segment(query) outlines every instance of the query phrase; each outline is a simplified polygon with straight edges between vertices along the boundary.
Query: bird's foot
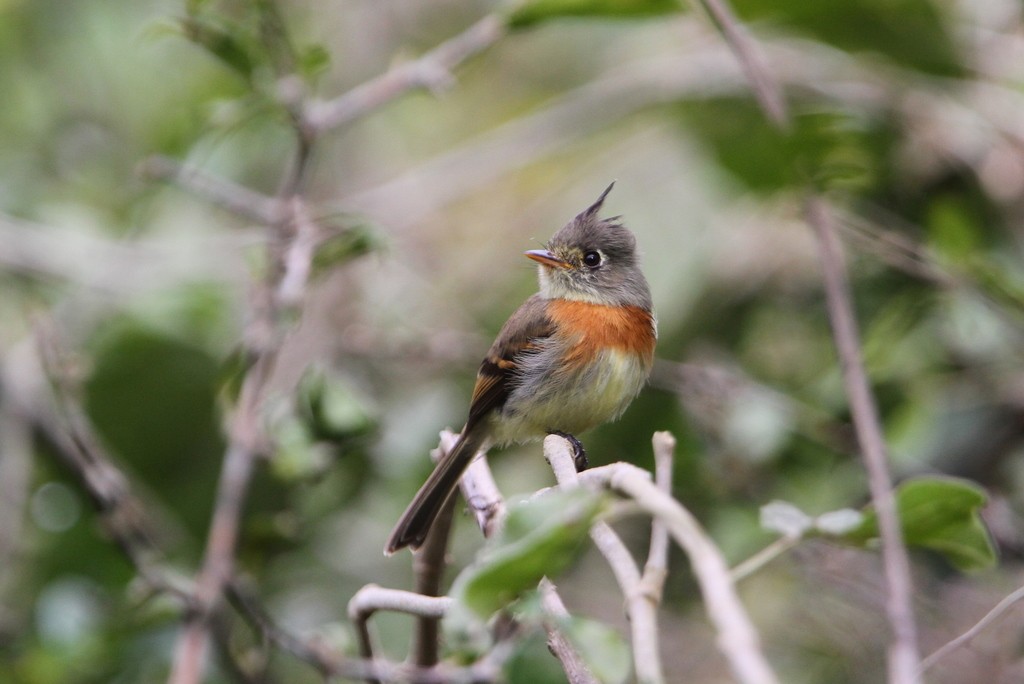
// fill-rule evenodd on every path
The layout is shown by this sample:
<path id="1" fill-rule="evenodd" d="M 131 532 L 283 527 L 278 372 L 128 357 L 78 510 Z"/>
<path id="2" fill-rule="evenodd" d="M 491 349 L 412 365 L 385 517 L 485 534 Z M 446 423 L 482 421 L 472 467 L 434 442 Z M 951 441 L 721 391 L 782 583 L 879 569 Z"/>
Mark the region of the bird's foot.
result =
<path id="1" fill-rule="evenodd" d="M 574 436 L 568 433 L 557 431 L 553 431 L 549 433 L 559 436 L 567 440 L 572 445 L 574 456 L 574 463 L 577 473 L 585 471 L 589 466 L 588 458 L 582 443 Z"/>

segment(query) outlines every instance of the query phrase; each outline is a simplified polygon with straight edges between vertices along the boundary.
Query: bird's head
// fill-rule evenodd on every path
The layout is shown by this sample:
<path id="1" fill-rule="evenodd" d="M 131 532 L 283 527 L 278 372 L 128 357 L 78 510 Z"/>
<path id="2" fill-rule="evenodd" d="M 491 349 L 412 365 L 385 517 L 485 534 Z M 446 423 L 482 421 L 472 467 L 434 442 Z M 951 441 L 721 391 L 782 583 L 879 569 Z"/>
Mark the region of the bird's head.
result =
<path id="1" fill-rule="evenodd" d="M 556 299 L 569 299 L 607 305 L 636 306 L 651 310 L 651 298 L 647 282 L 639 268 L 635 236 L 615 217 L 601 220 L 598 213 L 606 197 L 613 187 L 613 182 L 593 204 L 560 229 L 542 249 L 526 251 L 526 256 L 539 263 L 539 277 L 542 297 Z"/>

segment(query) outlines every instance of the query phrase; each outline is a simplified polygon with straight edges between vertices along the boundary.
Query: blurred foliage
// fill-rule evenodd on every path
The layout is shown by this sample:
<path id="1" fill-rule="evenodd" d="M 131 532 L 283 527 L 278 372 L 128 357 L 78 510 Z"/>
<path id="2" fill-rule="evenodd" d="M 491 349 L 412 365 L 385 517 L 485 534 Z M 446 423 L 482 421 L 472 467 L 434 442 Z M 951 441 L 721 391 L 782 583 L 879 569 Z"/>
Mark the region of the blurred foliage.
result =
<path id="1" fill-rule="evenodd" d="M 143 328 L 130 320 L 121 325 L 110 320 L 95 343 L 94 365 L 84 389 L 85 406 L 97 429 L 111 449 L 146 474 L 150 484 L 166 494 L 178 492 L 168 500 L 181 507 L 175 512 L 194 534 L 201 534 L 209 519 L 219 460 L 224 448 L 214 401 L 214 389 L 217 372 L 216 361 L 204 351 L 189 344 Z M 189 468 L 182 468 L 182 459 L 188 459 Z"/>
<path id="2" fill-rule="evenodd" d="M 900 65 L 936 75 L 949 76 L 961 75 L 963 69 L 950 38 L 948 25 L 943 21 L 942 8 L 925 0 L 852 0 L 826 0 L 810 3 L 800 0 L 769 1 L 765 0 L 736 0 L 735 6 L 742 19 L 772 21 L 848 52 L 878 52 Z"/>
<path id="3" fill-rule="evenodd" d="M 938 552 L 958 569 L 964 571 L 989 569 L 995 564 L 996 559 L 992 541 L 979 514 L 986 501 L 984 490 L 970 482 L 949 478 L 914 478 L 901 483 L 896 491 L 896 505 L 899 512 L 905 541 L 909 546 L 927 548 Z M 879 536 L 877 516 L 872 508 L 860 526 L 844 535 L 849 540 L 861 543 L 870 543 Z"/>
<path id="4" fill-rule="evenodd" d="M 502 529 L 495 539 L 482 550 L 477 562 L 459 573 L 452 585 L 452 595 L 480 619 L 484 619 L 516 599 L 525 591 L 535 588 L 544 576 L 556 576 L 576 558 L 604 501 L 594 493 L 579 489 L 574 491 L 560 492 L 511 507 Z"/>
<path id="5" fill-rule="evenodd" d="M 203 547 L 225 443 L 223 421 L 247 369 L 252 280 L 265 276 L 264 230 L 181 189 L 142 179 L 135 171 L 150 154 L 166 155 L 261 193 L 278 188 L 294 152 L 294 96 L 326 101 L 457 34 L 488 10 L 498 12 L 515 31 L 456 69 L 442 96 L 413 92 L 316 141 L 303 194 L 322 229 L 300 320 L 292 309 L 264 420 L 273 443 L 248 492 L 238 561 L 268 611 L 286 629 L 352 650 L 344 605 L 367 582 L 406 589 L 412 576 L 407 557 L 382 558 L 383 539 L 425 474 L 438 429 L 461 425 L 478 360 L 513 308 L 536 287 L 521 252 L 546 239 L 613 178 L 619 179 L 607 205 L 636 231 L 660 321 L 659 364 L 651 383 L 621 420 L 583 436 L 594 465 L 626 459 L 651 469 L 650 434 L 668 428 L 679 437 L 674 491 L 736 563 L 770 543 L 780 521 L 762 525 L 757 513 L 767 501 L 786 501 L 809 526 L 837 523 L 826 512 L 864 510 L 865 520 L 841 542 L 822 532 L 748 579 L 744 594 L 784 682 L 879 682 L 886 645 L 873 519 L 820 286 L 820 267 L 800 207 L 809 186 L 829 196 L 842 228 L 863 348 L 884 424 L 916 572 L 922 642 L 928 649 L 963 631 L 1019 582 L 1024 523 L 1024 343 L 1024 174 L 1018 121 L 1024 108 L 1023 9 L 1009 0 L 943 3 L 926 0 L 735 1 L 786 91 L 794 122 L 785 134 L 768 125 L 703 13 L 663 0 L 534 0 L 500 5 L 466 0 L 327 3 L 310 0 L 145 0 L 130 3 L 0 0 L 0 323 L 0 681 L 24 684 L 161 681 L 166 675 L 181 606 L 147 591 L 99 523 L 89 500 L 31 417 L 38 371 L 25 359 L 34 316 L 53 317 L 73 357 L 79 401 L 152 517 L 171 574 L 191 578 Z M 451 553 L 456 594 L 486 615 L 514 600 L 525 634 L 504 669 L 509 681 L 562 681 L 546 649 L 533 587 L 538 577 L 562 569 L 558 587 L 574 617 L 566 628 L 609 681 L 622 681 L 625 652 L 622 599 L 602 562 L 584 549 L 582 529 L 602 504 L 547 498 L 516 510 L 503 540 L 481 547 L 478 533 L 459 515 Z M 683 557 L 673 552 L 662 620 L 666 666 L 674 681 L 711 682 L 726 678 Z M 284 654 L 267 655 L 259 636 L 228 611 L 208 681 L 245 681 L 230 662 L 252 668 L 252 681 L 320 682 L 312 668 Z M 950 657 L 934 682 L 1019 681 L 1018 622 Z M 538 446 L 497 453 L 492 465 L 509 498 L 551 484 Z M 396 658 L 409 639 L 409 620 L 384 614 L 374 619 L 386 651 Z M 641 560 L 646 552 L 647 526 L 629 520 L 616 525 Z"/>
<path id="6" fill-rule="evenodd" d="M 783 133 L 767 120 L 755 102 L 737 97 L 716 99 L 711 101 L 684 103 L 681 107 L 685 128 L 694 132 L 703 143 L 710 146 L 719 164 L 754 192 L 775 193 L 803 185 L 868 195 L 892 181 L 885 177 L 892 167 L 891 153 L 896 133 L 886 128 L 892 122 L 857 120 L 853 112 L 827 111 L 818 106 L 795 112 L 792 129 Z"/>
<path id="7" fill-rule="evenodd" d="M 565 17 L 624 18 L 637 18 L 648 17 L 679 12 L 682 8 L 681 4 L 672 0 L 528 0 L 513 5 L 507 21 L 513 28 L 526 28 L 542 22 Z"/>

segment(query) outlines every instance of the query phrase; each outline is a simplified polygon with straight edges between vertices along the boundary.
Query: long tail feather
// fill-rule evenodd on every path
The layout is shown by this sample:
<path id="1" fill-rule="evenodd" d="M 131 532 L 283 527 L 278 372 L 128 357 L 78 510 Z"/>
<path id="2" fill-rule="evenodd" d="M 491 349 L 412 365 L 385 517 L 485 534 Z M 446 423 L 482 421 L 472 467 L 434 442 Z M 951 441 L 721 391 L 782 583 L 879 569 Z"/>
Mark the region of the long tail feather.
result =
<path id="1" fill-rule="evenodd" d="M 481 438 L 464 432 L 451 450 L 436 466 L 404 512 L 391 533 L 385 547 L 385 554 L 389 555 L 406 546 L 416 549 L 423 543 L 436 517 L 446 501 L 454 492 L 463 473 L 470 463 L 481 444 Z"/>

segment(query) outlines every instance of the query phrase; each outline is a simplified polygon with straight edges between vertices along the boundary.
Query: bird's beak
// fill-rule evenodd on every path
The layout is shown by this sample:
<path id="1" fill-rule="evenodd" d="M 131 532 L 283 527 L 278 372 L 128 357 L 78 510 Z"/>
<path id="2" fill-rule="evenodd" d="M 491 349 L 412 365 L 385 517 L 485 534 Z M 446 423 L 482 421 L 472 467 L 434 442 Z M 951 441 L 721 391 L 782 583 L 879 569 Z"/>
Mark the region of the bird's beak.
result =
<path id="1" fill-rule="evenodd" d="M 543 250 L 530 250 L 525 252 L 525 256 L 537 262 L 546 266 L 555 267 L 564 269 L 569 268 L 570 264 L 557 256 L 550 251 L 541 249 Z"/>

